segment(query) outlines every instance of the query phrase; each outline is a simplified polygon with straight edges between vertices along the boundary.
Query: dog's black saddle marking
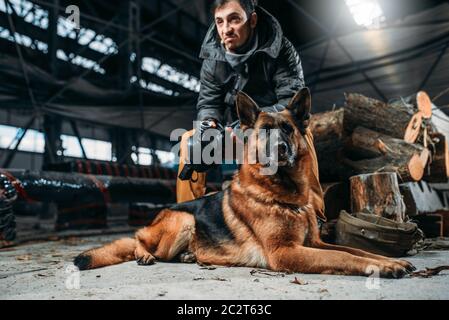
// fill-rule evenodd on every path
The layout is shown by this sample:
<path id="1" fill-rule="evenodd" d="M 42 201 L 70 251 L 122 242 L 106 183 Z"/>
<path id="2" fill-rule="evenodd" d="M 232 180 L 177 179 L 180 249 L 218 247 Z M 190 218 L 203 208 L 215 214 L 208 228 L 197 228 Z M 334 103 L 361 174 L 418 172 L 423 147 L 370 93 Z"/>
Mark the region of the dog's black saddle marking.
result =
<path id="1" fill-rule="evenodd" d="M 191 201 L 177 204 L 169 208 L 172 210 L 186 212 L 194 215 L 195 219 L 195 230 L 197 238 L 200 242 L 205 243 L 205 242 L 209 245 L 218 245 L 222 243 L 234 240 L 234 236 L 224 220 L 223 212 L 222 208 L 224 199 L 224 192 L 230 192 L 227 190 L 215 194 Z"/>

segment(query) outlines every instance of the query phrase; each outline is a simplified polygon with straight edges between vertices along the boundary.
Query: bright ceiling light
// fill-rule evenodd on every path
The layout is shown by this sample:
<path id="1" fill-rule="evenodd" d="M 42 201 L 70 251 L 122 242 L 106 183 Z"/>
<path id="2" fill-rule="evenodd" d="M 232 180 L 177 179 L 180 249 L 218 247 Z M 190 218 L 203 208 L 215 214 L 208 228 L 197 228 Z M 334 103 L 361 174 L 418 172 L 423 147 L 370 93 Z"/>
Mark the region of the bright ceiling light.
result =
<path id="1" fill-rule="evenodd" d="M 355 22 L 359 25 L 365 27 L 369 29 L 377 29 L 386 19 L 383 12 L 381 7 L 377 0 L 344 0 L 354 18 Z"/>

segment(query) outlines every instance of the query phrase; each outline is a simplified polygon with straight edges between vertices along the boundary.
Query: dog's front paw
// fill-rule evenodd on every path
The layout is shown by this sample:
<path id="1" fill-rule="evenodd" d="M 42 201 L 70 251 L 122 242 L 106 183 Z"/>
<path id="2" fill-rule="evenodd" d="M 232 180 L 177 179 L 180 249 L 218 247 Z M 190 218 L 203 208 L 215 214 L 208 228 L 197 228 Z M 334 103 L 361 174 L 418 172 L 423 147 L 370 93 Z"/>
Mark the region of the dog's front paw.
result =
<path id="1" fill-rule="evenodd" d="M 181 254 L 180 254 L 179 258 L 180 262 L 185 263 L 195 263 L 196 261 L 196 256 L 191 252 L 185 252 Z"/>
<path id="2" fill-rule="evenodd" d="M 155 263 L 156 259 L 153 255 L 141 246 L 137 246 L 137 247 L 134 252 L 135 260 L 136 260 L 138 265 L 151 265 Z"/>
<path id="3" fill-rule="evenodd" d="M 138 265 L 151 265 L 155 263 L 156 259 L 155 257 L 150 254 L 146 254 L 141 256 L 136 256 L 136 260 Z"/>
<path id="4" fill-rule="evenodd" d="M 399 279 L 410 273 L 410 272 L 406 267 L 401 264 L 394 261 L 387 261 L 389 262 L 382 263 L 379 267 L 379 276 L 383 278 L 390 278 Z"/>
<path id="5" fill-rule="evenodd" d="M 412 272 L 417 270 L 415 266 L 411 263 L 405 260 L 397 259 L 391 259 L 392 262 L 400 265 L 406 269 L 408 273 L 412 273 Z"/>

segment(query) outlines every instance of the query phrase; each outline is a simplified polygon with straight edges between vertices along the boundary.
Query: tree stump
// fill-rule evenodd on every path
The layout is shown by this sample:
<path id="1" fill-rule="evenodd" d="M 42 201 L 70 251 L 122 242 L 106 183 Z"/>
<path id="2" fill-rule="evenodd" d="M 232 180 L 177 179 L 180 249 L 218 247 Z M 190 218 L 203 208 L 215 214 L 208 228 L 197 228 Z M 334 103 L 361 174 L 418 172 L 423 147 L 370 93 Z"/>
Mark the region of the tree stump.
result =
<path id="1" fill-rule="evenodd" d="M 415 112 L 410 108 L 403 104 L 389 105 L 380 101 L 366 97 L 360 94 L 346 94 L 346 99 L 344 121 L 345 130 L 352 132 L 357 126 L 362 126 L 405 141 L 413 144 L 419 136 L 423 117 L 422 112 Z"/>
<path id="2" fill-rule="evenodd" d="M 395 173 L 377 173 L 375 174 L 370 174 L 355 176 L 350 179 L 351 187 L 351 208 L 352 212 L 360 212 L 367 210 L 373 214 L 399 222 L 403 222 L 405 215 L 405 206 L 399 188 L 397 176 Z"/>

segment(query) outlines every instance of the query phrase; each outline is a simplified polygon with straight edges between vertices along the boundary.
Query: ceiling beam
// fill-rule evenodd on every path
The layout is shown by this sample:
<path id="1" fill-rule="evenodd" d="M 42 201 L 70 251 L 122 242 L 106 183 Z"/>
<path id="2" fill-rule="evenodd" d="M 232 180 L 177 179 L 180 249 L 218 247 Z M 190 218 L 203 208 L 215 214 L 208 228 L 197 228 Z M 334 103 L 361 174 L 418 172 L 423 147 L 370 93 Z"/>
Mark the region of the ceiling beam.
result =
<path id="1" fill-rule="evenodd" d="M 356 66 L 356 62 L 354 58 L 339 40 L 339 39 L 334 36 L 334 31 L 327 26 L 326 26 L 313 16 L 305 10 L 293 0 L 285 0 L 292 5 L 291 6 L 316 25 L 325 33 L 328 39 L 334 39 L 337 45 L 343 52 L 351 62 L 353 64 Z M 366 80 L 380 97 L 385 101 L 389 100 L 382 91 L 368 75 L 362 70 L 356 67 L 358 72 L 360 72 Z"/>

